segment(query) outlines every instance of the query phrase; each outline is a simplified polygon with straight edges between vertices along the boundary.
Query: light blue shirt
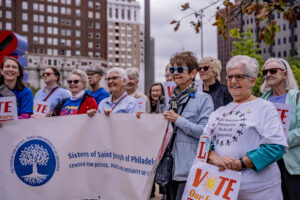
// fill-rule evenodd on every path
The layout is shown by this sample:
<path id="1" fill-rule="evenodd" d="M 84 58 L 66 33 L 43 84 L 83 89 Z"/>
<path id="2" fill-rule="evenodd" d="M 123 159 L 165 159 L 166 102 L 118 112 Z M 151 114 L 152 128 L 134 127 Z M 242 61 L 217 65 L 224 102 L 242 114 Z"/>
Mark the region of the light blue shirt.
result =
<path id="1" fill-rule="evenodd" d="M 112 111 L 112 113 L 135 113 L 137 110 L 137 102 L 135 98 L 128 95 L 124 92 L 113 104 L 112 100 L 112 96 L 111 95 L 101 101 L 98 107 L 98 112 L 103 113 L 104 113 L 104 109 L 112 109 L 118 102 L 118 104 Z M 124 95 L 127 95 L 124 99 L 122 99 Z"/>
<path id="2" fill-rule="evenodd" d="M 49 97 L 46 102 L 50 102 L 50 110 L 53 110 L 56 105 L 63 99 L 65 98 L 69 98 L 70 96 L 70 92 L 69 92 L 65 89 L 59 87 L 59 88 L 54 91 Z M 34 101 L 43 101 L 48 95 L 57 85 L 52 88 L 51 88 L 49 92 L 46 92 L 45 88 L 41 89 L 35 94 Z"/>

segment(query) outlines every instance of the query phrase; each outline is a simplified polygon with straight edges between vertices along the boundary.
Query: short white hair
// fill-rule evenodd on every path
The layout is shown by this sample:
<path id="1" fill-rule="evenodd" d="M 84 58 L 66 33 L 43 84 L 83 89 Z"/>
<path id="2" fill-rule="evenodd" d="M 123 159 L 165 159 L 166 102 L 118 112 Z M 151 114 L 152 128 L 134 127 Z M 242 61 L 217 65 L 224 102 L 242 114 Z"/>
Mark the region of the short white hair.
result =
<path id="1" fill-rule="evenodd" d="M 73 74 L 80 76 L 82 82 L 85 88 L 86 88 L 88 80 L 87 74 L 82 70 L 78 69 L 74 69 L 73 71 L 72 69 L 71 75 L 70 73 L 69 77 Z"/>
<path id="2" fill-rule="evenodd" d="M 286 71 L 287 71 L 287 78 L 285 84 L 285 88 L 286 90 L 293 89 L 298 89 L 298 85 L 291 68 L 288 62 L 285 60 L 281 58 L 277 58 L 276 57 L 272 58 L 269 58 L 264 64 L 262 70 L 264 70 L 264 69 L 269 63 L 274 62 L 277 64 L 278 64 L 278 68 L 282 69 Z M 265 79 L 264 78 L 260 88 L 260 92 L 263 93 L 264 93 L 271 90 L 271 89 L 267 84 Z"/>
<path id="3" fill-rule="evenodd" d="M 126 69 L 127 75 L 128 76 L 133 76 L 135 80 L 139 80 L 139 70 L 137 68 L 133 67 L 132 68 L 128 68 Z"/>
<path id="4" fill-rule="evenodd" d="M 112 72 L 117 72 L 120 77 L 122 80 L 126 80 L 127 83 L 128 77 L 126 71 L 124 69 L 117 67 L 112 67 L 114 68 L 109 69 L 106 74 L 107 76 Z"/>
<path id="5" fill-rule="evenodd" d="M 259 71 L 259 66 L 258 61 L 254 58 L 244 55 L 235 55 L 237 56 L 233 56 L 228 62 L 226 66 L 226 72 L 228 75 L 229 70 L 234 68 L 241 67 L 245 74 L 246 74 L 253 78 L 256 77 L 257 79 Z"/>

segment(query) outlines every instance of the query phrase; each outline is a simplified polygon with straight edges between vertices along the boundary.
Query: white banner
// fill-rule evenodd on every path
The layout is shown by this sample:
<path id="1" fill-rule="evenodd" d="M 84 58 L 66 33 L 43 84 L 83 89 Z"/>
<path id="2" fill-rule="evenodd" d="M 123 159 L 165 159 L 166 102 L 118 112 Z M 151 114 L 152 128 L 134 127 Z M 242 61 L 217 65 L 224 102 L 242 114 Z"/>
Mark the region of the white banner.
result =
<path id="1" fill-rule="evenodd" d="M 96 114 L 93 118 L 83 115 L 78 115 L 3 122 L 0 131 L 0 199 L 25 199 L 36 200 L 41 199 L 45 200 L 70 199 L 88 199 L 92 198 L 106 200 L 122 199 L 127 200 L 146 200 L 150 193 L 151 187 L 145 190 L 149 177 L 154 177 L 151 172 L 160 149 L 164 137 L 167 121 L 163 119 L 163 115 L 141 115 L 141 119 L 137 119 L 135 114 L 111 114 L 109 118 L 101 114 Z"/>
<path id="2" fill-rule="evenodd" d="M 164 82 L 164 90 L 165 98 L 165 102 L 168 103 L 170 98 L 172 95 L 173 91 L 176 86 L 175 82 L 173 81 L 167 81 L 169 82 Z M 201 79 L 197 80 L 196 79 L 197 90 L 199 91 L 203 91 L 203 83 Z"/>
<path id="3" fill-rule="evenodd" d="M 279 116 L 281 119 L 283 128 L 286 136 L 288 135 L 290 123 L 290 119 L 292 111 L 292 106 L 293 105 L 289 104 L 273 103 L 275 106 L 278 112 Z"/>
<path id="4" fill-rule="evenodd" d="M 222 200 L 226 199 L 235 200 L 237 199 L 240 183 L 241 172 L 231 171 L 232 170 L 227 170 L 220 172 L 216 166 L 197 160 L 199 161 L 195 161 L 189 173 L 188 179 L 185 188 L 182 200 L 201 200 L 199 199 L 208 200 Z"/>
<path id="5" fill-rule="evenodd" d="M 18 119 L 17 106 L 16 101 L 16 97 L 0 97 L 0 121 L 16 120 Z"/>

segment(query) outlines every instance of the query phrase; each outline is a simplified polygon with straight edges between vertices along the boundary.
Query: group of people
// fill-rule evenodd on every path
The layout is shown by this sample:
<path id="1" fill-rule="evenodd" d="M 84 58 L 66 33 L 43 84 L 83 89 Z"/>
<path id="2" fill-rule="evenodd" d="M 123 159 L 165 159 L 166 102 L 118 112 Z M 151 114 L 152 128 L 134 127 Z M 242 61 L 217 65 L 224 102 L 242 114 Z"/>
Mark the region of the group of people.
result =
<path id="1" fill-rule="evenodd" d="M 172 152 L 172 176 L 166 185 L 162 185 L 160 189 L 166 199 L 171 200 L 181 200 L 189 172 L 196 155 L 199 141 L 201 135 L 207 135 L 212 137 L 211 148 L 208 157 L 208 163 L 217 166 L 221 170 L 228 170 L 241 171 L 241 181 L 238 200 L 268 199 L 273 200 L 287 200 L 300 199 L 300 110 L 298 85 L 288 62 L 281 58 L 269 58 L 262 67 L 263 80 L 260 89 L 262 96 L 258 98 L 251 93 L 259 73 L 259 65 L 256 59 L 243 55 L 233 56 L 226 65 L 226 85 L 220 83 L 220 76 L 222 68 L 221 62 L 217 59 L 212 57 L 205 57 L 198 62 L 192 52 L 185 51 L 174 55 L 165 69 L 165 75 L 166 81 L 174 81 L 176 86 L 169 101 L 166 103 L 163 84 L 158 82 L 151 86 L 148 97 L 137 90 L 139 79 L 138 69 L 132 68 L 125 70 L 117 67 L 107 70 L 105 78 L 109 92 L 100 86 L 100 81 L 104 74 L 102 67 L 89 67 L 84 71 L 76 69 L 72 71 L 67 80 L 68 90 L 59 87 L 60 73 L 55 67 L 47 67 L 42 74 L 46 86 L 37 92 L 34 97 L 31 91 L 23 82 L 23 68 L 15 58 L 5 58 L 0 69 L 0 96 L 16 96 L 19 119 L 30 118 L 33 111 L 33 101 L 46 101 L 51 103 L 51 111 L 47 116 L 58 116 L 78 114 L 86 114 L 91 117 L 97 113 L 103 113 L 108 116 L 112 113 L 136 113 L 139 117 L 141 113 L 137 108 L 137 99 L 142 98 L 146 101 L 146 113 L 161 113 L 173 126 L 172 142 L 166 148 Z M 281 120 L 273 103 L 292 104 L 292 109 L 288 134 L 284 133 Z M 198 73 L 203 82 L 202 92 L 198 89 L 195 80 Z M 90 89 L 86 90 L 88 84 Z"/>

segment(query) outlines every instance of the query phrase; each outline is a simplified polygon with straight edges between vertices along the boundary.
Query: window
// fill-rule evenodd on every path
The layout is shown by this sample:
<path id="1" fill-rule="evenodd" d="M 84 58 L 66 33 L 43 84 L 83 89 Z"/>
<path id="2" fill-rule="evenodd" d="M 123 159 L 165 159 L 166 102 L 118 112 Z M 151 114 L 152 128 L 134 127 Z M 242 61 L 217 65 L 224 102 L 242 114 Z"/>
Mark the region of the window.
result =
<path id="1" fill-rule="evenodd" d="M 71 8 L 67 8 L 66 10 L 66 14 L 69 15 L 71 15 Z"/>
<path id="2" fill-rule="evenodd" d="M 58 17 L 53 17 L 53 22 L 54 24 L 58 24 Z"/>
<path id="3" fill-rule="evenodd" d="M 69 40 L 66 40 L 66 44 L 67 46 L 71 46 L 71 40 L 67 39 Z"/>
<path id="4" fill-rule="evenodd" d="M 281 57 L 281 52 L 278 52 L 278 57 Z"/>
<path id="5" fill-rule="evenodd" d="M 52 55 L 52 49 L 47 49 L 47 53 L 48 55 Z M 51 60 L 49 58 L 48 63 L 48 65 L 51 65 Z"/>
<path id="6" fill-rule="evenodd" d="M 96 42 L 95 46 L 96 48 L 100 48 L 100 43 L 98 42 Z"/>
<path id="7" fill-rule="evenodd" d="M 88 56 L 91 57 L 93 57 L 93 53 L 92 52 L 88 52 Z"/>
<path id="8" fill-rule="evenodd" d="M 47 12 L 52 13 L 52 7 L 53 6 L 49 5 L 47 7 Z"/>
<path id="9" fill-rule="evenodd" d="M 38 10 L 38 5 L 39 4 L 35 3 L 33 5 L 33 10 Z"/>
<path id="10" fill-rule="evenodd" d="M 66 30 L 65 29 L 61 29 L 61 35 L 66 35 Z"/>
<path id="11" fill-rule="evenodd" d="M 100 13 L 98 12 L 95 13 L 95 18 L 98 19 L 100 19 Z"/>
<path id="12" fill-rule="evenodd" d="M 36 14 L 33 15 L 33 20 L 34 22 L 38 22 L 38 15 Z"/>
<path id="13" fill-rule="evenodd" d="M 0 10 L 0 18 L 2 18 L 2 10 Z"/>
<path id="14" fill-rule="evenodd" d="M 48 34 L 52 34 L 53 33 L 52 28 L 53 27 L 47 27 L 47 32 Z"/>
<path id="15" fill-rule="evenodd" d="M 118 18 L 118 9 L 116 7 L 115 12 L 115 18 L 119 19 Z"/>
<path id="16" fill-rule="evenodd" d="M 81 43 L 79 40 L 76 40 L 75 45 L 76 43 L 76 47 L 80 47 Z"/>
<path id="17" fill-rule="evenodd" d="M 281 41 L 280 40 L 280 37 L 277 41 L 277 43 L 279 46 Z"/>
<path id="18" fill-rule="evenodd" d="M 80 20 L 76 20 L 75 22 L 76 26 L 79 26 L 79 28 L 81 24 Z"/>
<path id="19" fill-rule="evenodd" d="M 75 53 L 76 56 L 80 56 L 80 51 L 78 50 L 76 50 Z"/>
<path id="20" fill-rule="evenodd" d="M 67 0 L 66 3 L 66 4 L 71 5 L 71 0 Z"/>
<path id="21" fill-rule="evenodd" d="M 40 33 L 44 33 L 44 26 L 39 26 L 39 31 Z"/>
<path id="22" fill-rule="evenodd" d="M 127 15 L 128 20 L 131 20 L 131 14 L 130 10 L 128 10 Z"/>
<path id="23" fill-rule="evenodd" d="M 28 21 L 28 14 L 26 13 L 22 13 L 22 18 L 24 21 Z M 2 15 L 1 16 L 2 18 Z"/>
<path id="24" fill-rule="evenodd" d="M 53 43 L 53 42 L 52 38 L 48 37 L 47 39 L 47 43 L 48 45 L 52 45 Z"/>
<path id="25" fill-rule="evenodd" d="M 28 30 L 28 25 L 27 24 L 23 24 L 22 26 L 22 30 L 23 32 L 27 32 Z"/>
<path id="26" fill-rule="evenodd" d="M 66 56 L 71 56 L 71 50 L 67 50 L 66 52 Z"/>
<path id="27" fill-rule="evenodd" d="M 43 4 L 39 4 L 39 11 L 44 12 L 44 5 Z"/>
<path id="28" fill-rule="evenodd" d="M 58 29 L 59 28 L 55 27 L 53 29 L 53 34 L 56 35 L 58 34 Z"/>
<path id="29" fill-rule="evenodd" d="M 96 22 L 95 24 L 95 28 L 98 29 L 100 29 L 100 22 Z"/>
<path id="30" fill-rule="evenodd" d="M 283 40 L 283 44 L 286 44 L 286 38 L 284 36 Z"/>
<path id="31" fill-rule="evenodd" d="M 89 21 L 88 24 L 89 28 L 93 28 L 93 22 Z"/>
<path id="32" fill-rule="evenodd" d="M 61 51 L 61 55 L 65 55 L 65 50 L 63 48 Z"/>
<path id="33" fill-rule="evenodd" d="M 47 21 L 48 23 L 52 23 L 53 21 L 53 20 L 52 16 L 47 16 Z"/>
<path id="34" fill-rule="evenodd" d="M 39 44 L 44 44 L 44 37 L 39 37 Z"/>
<path id="35" fill-rule="evenodd" d="M 81 33 L 80 35 L 81 32 L 78 30 L 75 31 L 75 36 L 78 37 L 80 37 Z"/>
<path id="36" fill-rule="evenodd" d="M 93 38 L 93 32 L 88 32 L 88 38 Z"/>
<path id="37" fill-rule="evenodd" d="M 93 8 L 93 2 L 91 1 L 88 2 L 88 7 L 91 8 Z"/>
<path id="38" fill-rule="evenodd" d="M 34 33 L 38 33 L 38 26 L 36 25 L 33 26 L 33 31 Z"/>
<path id="39" fill-rule="evenodd" d="M 100 2 L 95 2 L 95 6 L 98 10 L 100 7 Z"/>
<path id="40" fill-rule="evenodd" d="M 10 8 L 12 4 L 11 0 L 6 0 L 6 7 L 9 7 Z"/>
<path id="41" fill-rule="evenodd" d="M 61 14 L 66 14 L 66 8 L 65 7 L 61 7 Z"/>
<path id="42" fill-rule="evenodd" d="M 81 4 L 81 0 L 76 0 L 75 2 L 76 6 L 80 6 Z"/>
<path id="43" fill-rule="evenodd" d="M 76 9 L 75 14 L 77 15 L 75 16 L 80 16 L 80 9 Z"/>
<path id="44" fill-rule="evenodd" d="M 69 36 L 71 36 L 71 30 L 67 29 L 66 31 L 66 35 Z"/>
<path id="45" fill-rule="evenodd" d="M 0 22 L 0 29 L 2 29 L 2 22 Z"/>
<path id="46" fill-rule="evenodd" d="M 39 15 L 39 22 L 44 23 L 44 16 L 43 15 Z"/>
<path id="47" fill-rule="evenodd" d="M 98 31 L 95 35 L 96 39 L 99 39 L 100 37 L 100 33 Z"/>
<path id="48" fill-rule="evenodd" d="M 28 2 L 22 2 L 22 9 L 27 10 L 28 8 Z"/>
<path id="49" fill-rule="evenodd" d="M 122 19 L 125 19 L 125 10 L 123 8 L 121 11 L 121 15 Z"/>
<path id="50" fill-rule="evenodd" d="M 98 52 L 96 52 L 95 55 L 95 57 L 99 58 L 100 57 L 100 53 Z"/>
<path id="51" fill-rule="evenodd" d="M 112 18 L 112 8 L 109 8 L 109 18 Z"/>
<path id="52" fill-rule="evenodd" d="M 12 17 L 11 11 L 6 11 L 6 19 L 11 19 Z"/>
<path id="53" fill-rule="evenodd" d="M 58 12 L 58 7 L 57 6 L 53 6 L 53 13 L 57 14 Z"/>
<path id="54" fill-rule="evenodd" d="M 65 39 L 61 39 L 61 45 L 64 46 L 65 46 L 66 42 L 66 40 Z"/>
<path id="55" fill-rule="evenodd" d="M 58 45 L 58 39 L 57 38 L 53 38 L 53 45 Z"/>
<path id="56" fill-rule="evenodd" d="M 286 28 L 286 24 L 283 24 L 283 29 L 285 32 Z"/>
<path id="57" fill-rule="evenodd" d="M 91 18 L 93 18 L 93 12 L 91 11 L 88 12 L 88 17 Z"/>
<path id="58" fill-rule="evenodd" d="M 93 48 L 93 42 L 88 42 L 88 48 Z"/>

